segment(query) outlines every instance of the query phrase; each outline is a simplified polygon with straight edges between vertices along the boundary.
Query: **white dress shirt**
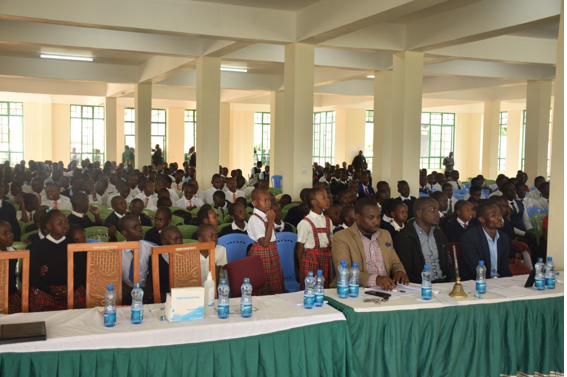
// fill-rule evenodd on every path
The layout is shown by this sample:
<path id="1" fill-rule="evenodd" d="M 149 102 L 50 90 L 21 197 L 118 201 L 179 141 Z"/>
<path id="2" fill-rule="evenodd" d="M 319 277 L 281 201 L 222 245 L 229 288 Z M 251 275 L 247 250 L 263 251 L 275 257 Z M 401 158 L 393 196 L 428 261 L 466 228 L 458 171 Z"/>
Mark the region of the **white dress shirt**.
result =
<path id="1" fill-rule="evenodd" d="M 223 191 L 221 190 L 217 190 L 216 188 L 212 187 L 210 188 L 204 192 L 205 198 L 204 202 L 207 204 L 213 205 L 214 204 L 213 197 L 214 193 L 218 191 Z"/>
<path id="2" fill-rule="evenodd" d="M 313 249 L 315 245 L 313 230 L 311 226 L 307 220 L 303 219 L 299 223 L 297 227 L 298 240 L 297 242 L 303 243 L 305 249 Z M 311 210 L 306 217 L 313 223 L 316 228 L 326 228 L 326 218 L 323 213 L 317 214 Z M 318 233 L 319 240 L 319 244 L 321 248 L 327 247 L 329 245 L 329 241 L 326 233 Z"/>
<path id="3" fill-rule="evenodd" d="M 146 241 L 142 240 L 139 243 L 139 259 L 140 265 L 139 272 L 140 286 L 145 287 L 148 275 L 149 265 L 149 261 L 151 256 L 151 252 L 152 244 Z M 133 282 L 131 282 L 129 278 L 130 268 L 133 258 L 132 249 L 122 249 L 122 281 L 130 287 L 133 287 Z"/>
<path id="4" fill-rule="evenodd" d="M 177 192 L 173 189 L 168 188 L 167 190 L 168 190 L 170 194 L 170 198 L 173 204 L 179 200 L 179 196 Z"/>
<path id="5" fill-rule="evenodd" d="M 527 194 L 527 198 L 530 198 L 535 200 L 539 200 L 542 196 L 541 192 L 536 188 L 537 189 L 535 189 L 531 191 Z"/>
<path id="6" fill-rule="evenodd" d="M 33 215 L 35 212 L 36 211 L 27 212 L 26 210 L 28 217 L 29 221 L 33 221 Z M 17 220 L 21 221 L 22 217 L 22 210 L 18 211 L 17 212 Z"/>
<path id="7" fill-rule="evenodd" d="M 58 207 L 59 210 L 72 210 L 72 206 L 71 202 L 69 198 L 61 195 L 57 201 L 56 200 Z M 45 198 L 45 199 L 41 204 L 49 207 L 53 207 L 55 202 L 55 201 Z"/>
<path id="8" fill-rule="evenodd" d="M 147 209 L 155 211 L 157 208 L 157 194 L 153 194 L 149 197 L 146 196 L 144 192 L 139 193 L 141 194 L 136 195 L 136 198 L 141 199 Z"/>
<path id="9" fill-rule="evenodd" d="M 204 205 L 203 201 L 198 198 L 194 195 L 189 201 L 184 195 L 182 198 L 175 202 L 175 207 L 186 208 L 190 206 L 202 207 Z"/>
<path id="10" fill-rule="evenodd" d="M 258 242 L 259 238 L 264 238 L 266 233 L 266 227 L 264 222 L 267 222 L 267 218 L 265 213 L 255 208 L 253 213 L 250 217 L 248 223 L 248 227 L 247 231 L 249 236 L 253 241 Z M 273 228 L 271 237 L 269 242 L 275 242 L 276 240 L 275 230 Z M 255 213 L 262 218 L 260 219 L 254 215 Z"/>
<path id="11" fill-rule="evenodd" d="M 246 196 L 243 191 L 237 190 L 234 193 L 228 189 L 227 189 L 225 190 L 224 190 L 226 198 L 229 202 L 234 203 L 235 201 L 234 195 L 237 198 L 241 197 L 245 198 Z"/>
<path id="12" fill-rule="evenodd" d="M 526 230 L 532 229 L 533 227 L 529 218 L 526 208 L 524 208 L 522 219 Z M 510 208 L 516 211 L 517 212 L 519 211 L 519 207 L 515 201 L 510 202 L 508 200 Z M 514 227 L 514 233 L 517 235 L 524 236 L 526 232 Z"/>

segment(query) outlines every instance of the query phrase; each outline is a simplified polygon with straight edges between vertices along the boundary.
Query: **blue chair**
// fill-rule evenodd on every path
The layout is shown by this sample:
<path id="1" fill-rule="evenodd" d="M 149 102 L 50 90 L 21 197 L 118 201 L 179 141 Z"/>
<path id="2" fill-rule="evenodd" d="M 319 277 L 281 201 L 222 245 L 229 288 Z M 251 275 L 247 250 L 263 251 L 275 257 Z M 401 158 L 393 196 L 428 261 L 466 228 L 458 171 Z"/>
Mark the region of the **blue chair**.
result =
<path id="1" fill-rule="evenodd" d="M 227 258 L 228 263 L 247 257 L 247 252 L 248 246 L 255 242 L 247 235 L 234 233 L 236 234 L 230 234 L 223 236 L 218 239 L 218 244 L 223 246 L 226 248 Z"/>
<path id="2" fill-rule="evenodd" d="M 459 193 L 454 193 L 453 196 L 454 197 L 458 200 L 464 200 L 465 196 L 465 194 Z"/>
<path id="3" fill-rule="evenodd" d="M 527 207 L 526 210 L 533 227 L 534 226 L 535 228 L 536 224 L 531 220 L 534 214 L 548 214 L 548 211 L 546 210 L 535 207 Z"/>
<path id="4" fill-rule="evenodd" d="M 272 185 L 273 187 L 278 189 L 282 189 L 281 185 L 281 181 L 283 178 L 283 176 L 279 175 L 274 175 L 272 176 L 271 177 Z"/>
<path id="5" fill-rule="evenodd" d="M 484 198 L 488 198 L 488 197 L 490 194 L 489 189 L 481 189 L 481 194 Z"/>
<path id="6" fill-rule="evenodd" d="M 470 190 L 471 184 L 472 183 L 465 183 L 464 182 L 463 187 L 468 190 L 469 188 Z"/>
<path id="7" fill-rule="evenodd" d="M 429 197 L 429 194 L 421 192 L 419 192 L 419 196 L 420 198 L 423 197 Z"/>
<path id="8" fill-rule="evenodd" d="M 286 232 L 277 233 L 277 240 L 276 240 L 281 266 L 283 271 L 285 288 L 287 293 L 292 292 L 297 292 L 300 290 L 300 286 L 296 279 L 294 261 L 294 248 L 297 241 L 297 234 Z"/>

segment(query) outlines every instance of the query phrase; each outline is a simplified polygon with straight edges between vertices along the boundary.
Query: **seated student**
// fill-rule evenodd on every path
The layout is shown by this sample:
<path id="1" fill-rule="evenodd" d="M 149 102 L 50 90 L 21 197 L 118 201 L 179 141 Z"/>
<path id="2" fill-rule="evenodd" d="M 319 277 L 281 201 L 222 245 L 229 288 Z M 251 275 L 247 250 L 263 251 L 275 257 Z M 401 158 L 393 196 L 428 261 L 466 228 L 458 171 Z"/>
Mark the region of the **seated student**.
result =
<path id="1" fill-rule="evenodd" d="M 173 180 L 171 176 L 169 175 L 165 175 L 164 178 L 166 186 L 165 188 L 167 188 L 170 193 L 170 199 L 171 197 L 173 202 L 177 201 L 178 199 L 179 201 L 180 195 L 179 191 L 171 187 L 172 185 Z"/>
<path id="2" fill-rule="evenodd" d="M 71 198 L 73 209 L 71 213 L 68 217 L 69 224 L 75 224 L 79 225 L 85 229 L 90 227 L 103 225 L 99 213 L 99 207 L 89 207 L 88 195 L 79 192 L 74 194 Z M 87 211 L 91 212 L 95 218 L 95 222 L 92 221 L 86 214 Z"/>
<path id="3" fill-rule="evenodd" d="M 163 196 L 159 198 L 156 205 L 157 205 L 158 209 L 161 207 L 165 207 L 169 208 L 173 206 L 173 204 L 170 198 L 165 196 Z M 187 213 L 185 211 L 181 211 L 183 216 L 184 215 Z"/>
<path id="4" fill-rule="evenodd" d="M 534 180 L 534 185 L 535 189 L 529 192 L 527 196 L 527 197 L 535 200 L 539 200 L 542 196 L 542 194 L 540 190 L 540 185 L 545 182 L 545 178 L 542 176 L 537 176 Z"/>
<path id="5" fill-rule="evenodd" d="M 448 206 L 446 211 L 444 212 L 445 218 L 449 220 L 456 216 L 455 211 L 455 205 L 458 200 L 453 196 L 453 186 L 449 183 L 447 182 L 442 185 L 442 192 L 447 196 L 448 200 Z"/>
<path id="6" fill-rule="evenodd" d="M 434 174 L 428 174 L 430 175 L 426 175 L 426 180 L 427 182 L 425 186 L 428 190 L 432 190 L 434 187 L 436 183 Z"/>
<path id="7" fill-rule="evenodd" d="M 62 176 L 59 181 L 60 188 L 59 186 L 60 192 L 62 192 L 69 189 L 70 185 L 70 182 L 69 177 L 65 176 Z M 45 182 L 45 186 L 47 187 L 48 182 Z M 57 181 L 53 181 L 55 182 L 50 182 L 53 183 L 57 183 Z"/>
<path id="8" fill-rule="evenodd" d="M 19 197 L 18 202 L 20 206 L 20 211 L 17 211 L 16 216 L 17 219 L 25 223 L 32 221 L 33 215 L 39 207 L 39 203 L 38 198 L 36 195 L 28 193 L 23 195 Z"/>
<path id="9" fill-rule="evenodd" d="M 131 214 L 137 216 L 141 222 L 142 226 L 152 226 L 151 218 L 144 213 L 143 214 L 144 206 L 142 200 L 137 198 L 131 201 L 129 209 Z"/>
<path id="10" fill-rule="evenodd" d="M 142 240 L 143 236 L 143 231 L 141 223 L 137 216 L 131 214 L 123 216 L 120 220 L 118 227 L 120 232 L 124 236 L 126 241 L 136 241 L 140 242 L 139 255 L 139 281 L 140 285 L 144 291 L 144 302 L 153 302 L 151 279 L 151 265 L 150 261 L 151 253 L 151 244 Z M 122 301 L 123 305 L 131 305 L 131 293 L 133 286 L 133 253 L 132 249 L 122 249 Z"/>
<path id="11" fill-rule="evenodd" d="M 156 190 L 157 197 L 156 202 L 156 207 L 159 208 L 159 206 L 157 206 L 157 200 L 159 200 L 161 198 L 170 198 L 170 192 L 164 187 L 163 187 L 158 190 Z"/>
<path id="12" fill-rule="evenodd" d="M 6 198 L 9 200 L 16 200 L 22 193 L 22 186 L 21 184 L 16 182 L 12 182 L 10 186 L 10 191 L 6 194 Z"/>
<path id="13" fill-rule="evenodd" d="M 334 234 L 342 230 L 347 229 L 355 222 L 355 215 L 354 206 L 350 205 L 346 205 L 341 208 L 340 214 L 341 220 L 341 224 L 338 226 L 333 230 L 333 234 Z"/>
<path id="14" fill-rule="evenodd" d="M 118 229 L 118 222 L 124 215 L 129 214 L 127 211 L 127 205 L 125 199 L 120 195 L 116 195 L 112 197 L 112 209 L 115 211 L 108 215 L 104 223 L 105 227 L 109 228 L 109 242 L 116 242 L 116 233 Z"/>
<path id="15" fill-rule="evenodd" d="M 295 206 L 288 210 L 288 212 L 285 218 L 284 219 L 285 222 L 297 227 L 298 223 L 305 217 L 302 211 L 300 211 L 299 206 Z M 306 188 L 301 190 L 300 194 L 300 198 L 302 202 L 305 202 L 307 194 L 308 193 L 310 189 Z"/>
<path id="16" fill-rule="evenodd" d="M 210 224 L 201 224 L 196 232 L 198 241 L 201 242 L 215 242 L 215 261 L 217 281 L 220 281 L 219 277 L 221 271 L 221 267 L 227 264 L 227 258 L 225 246 L 218 245 L 218 234 L 216 228 Z M 209 263 L 208 259 L 209 255 L 209 250 L 201 250 L 200 260 L 201 274 L 201 285 L 203 286 L 209 271 Z"/>
<path id="17" fill-rule="evenodd" d="M 216 229 L 220 224 L 217 212 L 213 210 L 210 205 L 206 204 L 200 208 L 195 219 L 195 225 L 199 226 L 203 224 L 209 224 L 213 225 Z M 197 234 L 196 232 L 192 235 L 191 239 L 198 240 Z"/>
<path id="18" fill-rule="evenodd" d="M 143 184 L 143 191 L 136 196 L 136 198 L 141 200 L 146 208 L 155 211 L 157 208 L 157 199 L 158 197 L 156 192 L 155 194 L 155 188 L 154 183 L 149 180 L 145 180 Z"/>
<path id="19" fill-rule="evenodd" d="M 236 180 L 232 178 L 228 178 L 226 181 L 226 186 L 224 190 L 226 198 L 226 200 L 230 202 L 231 203 L 235 203 L 236 199 L 239 197 L 244 197 L 245 199 L 246 195 L 243 192 L 237 189 L 237 187 Z"/>
<path id="20" fill-rule="evenodd" d="M 319 180 L 319 182 L 324 182 L 330 184 L 331 184 L 332 180 L 332 174 L 330 169 L 326 168 L 323 171 L 323 175 Z"/>
<path id="21" fill-rule="evenodd" d="M 34 225 L 35 229 L 29 226 L 25 229 L 25 233 L 31 232 L 38 229 L 38 232 L 30 235 L 28 237 L 26 244 L 30 244 L 38 241 L 46 237 L 49 234 L 45 228 L 41 229 L 41 218 L 45 212 L 50 207 L 44 206 L 40 206 L 33 216 Z"/>
<path id="22" fill-rule="evenodd" d="M 272 203 L 271 209 L 275 212 L 276 215 L 274 221 L 274 229 L 276 233 L 283 232 L 288 232 L 293 233 L 293 229 L 292 229 L 291 225 L 283 221 L 282 220 L 282 212 L 280 204 L 276 203 Z"/>
<path id="23" fill-rule="evenodd" d="M 18 260 L 16 259 L 9 260 L 8 279 L 8 298 L 9 314 L 21 312 L 21 292 L 17 288 L 18 281 L 16 271 Z M 3 220 L 0 220 L 0 252 L 15 251 L 15 250 L 12 246 L 14 237 L 11 225 L 7 222 Z"/>
<path id="24" fill-rule="evenodd" d="M 459 190 L 463 188 L 463 186 L 461 182 L 459 181 L 460 175 L 458 171 L 456 170 L 452 170 L 454 171 L 451 171 L 448 183 L 452 185 L 453 189 L 457 189 Z"/>
<path id="25" fill-rule="evenodd" d="M 18 222 L 17 217 L 17 213 L 14 206 L 10 203 L 4 200 L 0 199 L 0 220 L 6 221 L 11 225 L 13 232 L 15 241 L 20 241 L 21 237 L 21 228 Z M 4 183 L 0 180 L 0 193 L 3 192 L 4 187 Z"/>
<path id="26" fill-rule="evenodd" d="M 238 203 L 234 203 L 229 206 L 228 209 L 232 222 L 230 226 L 227 226 L 222 229 L 219 236 L 221 237 L 228 234 L 236 233 L 243 234 L 247 234 L 247 223 L 248 215 L 245 207 Z"/>
<path id="27" fill-rule="evenodd" d="M 439 214 L 440 216 L 439 227 L 442 228 L 447 224 L 448 220 L 445 216 L 445 211 L 447 210 L 448 206 L 448 197 L 443 192 L 440 191 L 434 192 L 429 197 L 437 201 L 439 206 Z"/>
<path id="28" fill-rule="evenodd" d="M 516 200 L 522 202 L 526 208 L 533 207 L 543 209 L 545 209 L 540 202 L 534 199 L 526 197 L 526 191 L 525 186 L 523 182 L 519 182 L 515 184 L 516 191 L 517 197 L 516 195 Z"/>
<path id="29" fill-rule="evenodd" d="M 481 187 L 479 186 L 474 185 L 469 188 L 469 194 L 467 194 L 468 198 L 465 195 L 465 200 L 472 204 L 475 209 L 479 206 L 484 199 L 481 200 Z"/>
<path id="30" fill-rule="evenodd" d="M 176 202 L 175 201 L 175 206 L 178 207 L 185 208 L 190 211 L 195 208 L 203 206 L 205 204 L 200 199 L 195 196 L 196 192 L 196 186 L 191 184 L 185 184 L 183 191 L 183 197 Z"/>
<path id="31" fill-rule="evenodd" d="M 498 189 L 493 189 L 493 191 L 489 196 L 489 198 L 493 196 L 501 196 L 502 194 L 502 189 L 501 189 L 504 184 L 508 182 L 508 178 L 505 175 L 501 174 L 497 176 L 496 183 L 496 188 Z M 491 185 L 490 187 L 492 188 L 495 186 Z"/>
<path id="32" fill-rule="evenodd" d="M 176 202 L 179 198 L 178 194 L 175 191 L 168 188 L 166 179 L 162 176 L 157 176 L 155 186 L 155 191 L 158 195 L 158 198 L 165 195 L 165 192 L 167 192 L 167 196 L 171 198 L 172 202 Z M 160 193 L 161 190 L 161 195 Z"/>
<path id="33" fill-rule="evenodd" d="M 138 194 L 142 191 L 138 188 L 139 183 L 138 179 L 136 174 L 130 174 L 128 177 L 127 182 L 130 188 L 130 201 Z"/>
<path id="34" fill-rule="evenodd" d="M 525 236 L 528 238 L 532 236 L 530 233 L 527 237 L 526 232 L 533 227 L 530 220 L 524 205 L 522 202 L 516 199 L 516 190 L 513 184 L 508 182 L 501 186 L 503 196 L 508 200 L 511 210 L 510 221 L 514 229 L 515 234 L 521 236 Z"/>
<path id="35" fill-rule="evenodd" d="M 462 236 L 469 230 L 475 226 L 470 222 L 475 216 L 475 210 L 473 204 L 467 201 L 463 200 L 459 200 L 455 205 L 455 210 L 456 216 L 443 227 L 443 232 L 444 232 L 448 242 L 460 242 Z"/>
<path id="36" fill-rule="evenodd" d="M 403 229 L 408 218 L 408 210 L 407 205 L 398 199 L 389 199 L 384 202 L 382 220 L 381 218 L 380 228 L 387 230 L 390 234 L 393 241 L 397 235 L 399 231 Z"/>
<path id="37" fill-rule="evenodd" d="M 410 190 L 409 186 L 407 182 L 402 180 L 403 181 L 399 181 L 397 185 L 398 189 L 398 193 L 400 193 L 400 196 L 396 199 L 399 199 L 405 203 L 403 204 L 406 204 L 408 208 L 408 218 L 413 218 L 414 216 L 414 212 L 413 207 L 416 200 L 416 198 L 412 196 L 410 196 Z"/>
<path id="38" fill-rule="evenodd" d="M 347 190 L 350 191 L 351 195 L 351 204 L 354 205 L 358 199 L 359 198 L 358 189 L 358 182 L 352 180 L 350 181 L 349 181 Z"/>
<path id="39" fill-rule="evenodd" d="M 279 204 L 282 209 L 286 207 L 285 206 L 292 203 L 292 199 L 290 195 L 286 194 L 285 194 L 280 197 Z"/>
<path id="40" fill-rule="evenodd" d="M 25 181 L 25 173 L 22 171 L 16 171 L 13 176 L 12 183 L 15 183 L 21 185 L 22 192 L 25 193 L 32 193 L 32 191 L 31 187 L 24 183 Z"/>
<path id="41" fill-rule="evenodd" d="M 45 191 L 43 181 L 39 178 L 33 178 L 31 182 L 32 194 L 34 194 L 37 198 L 39 203 L 40 201 L 41 203 L 43 195 L 45 195 Z"/>
<path id="42" fill-rule="evenodd" d="M 240 175 L 236 177 L 237 190 L 242 191 L 246 197 L 247 196 L 250 195 L 254 188 L 255 187 L 247 187 L 246 184 L 246 179 L 241 175 Z"/>
<path id="43" fill-rule="evenodd" d="M 166 294 L 170 292 L 169 279 L 169 254 L 161 254 L 161 257 L 159 259 L 159 275 L 161 298 L 163 304 L 166 300 Z M 177 227 L 171 226 L 167 226 L 161 231 L 160 235 L 161 241 L 161 245 L 165 246 L 174 245 L 179 245 L 183 244 L 183 241 L 181 232 Z"/>
<path id="44" fill-rule="evenodd" d="M 65 210 L 72 210 L 71 200 L 67 197 L 60 195 L 60 188 L 58 184 L 54 183 L 48 183 L 46 187 L 46 193 L 41 205 L 45 205 L 54 209 Z"/>
<path id="45" fill-rule="evenodd" d="M 76 193 L 83 192 L 83 179 L 79 176 L 73 176 L 70 180 L 71 187 L 67 190 L 61 192 L 61 195 L 70 198 Z"/>
<path id="46" fill-rule="evenodd" d="M 80 225 L 74 224 L 69 227 L 68 237 L 71 242 L 78 243 L 86 243 L 86 240 L 85 231 Z"/>
<path id="47" fill-rule="evenodd" d="M 358 185 L 358 197 L 361 198 L 369 197 L 371 195 L 375 193 L 375 192 L 373 188 L 369 183 L 369 175 L 366 173 L 362 173 L 360 176 L 360 182 Z"/>
<path id="48" fill-rule="evenodd" d="M 239 197 L 241 198 L 237 198 L 236 203 L 240 203 L 241 204 L 246 208 L 247 208 L 248 204 L 247 200 L 245 198 Z"/>
<path id="49" fill-rule="evenodd" d="M 114 197 L 119 196 L 123 197 L 126 203 L 130 203 L 133 198 L 130 194 L 131 194 L 131 190 L 129 184 L 125 181 L 119 181 L 116 186 L 117 191 L 118 192 L 108 196 L 107 202 L 105 204 L 108 208 L 112 208 L 112 204 L 111 202 Z"/>
<path id="50" fill-rule="evenodd" d="M 382 211 L 382 207 L 385 201 L 390 198 L 390 194 L 389 191 L 382 189 L 383 190 L 379 190 L 376 194 L 376 198 L 377 204 L 381 211 Z"/>
<path id="51" fill-rule="evenodd" d="M 172 215 L 171 210 L 167 207 L 161 207 L 156 210 L 154 218 L 154 227 L 153 227 L 147 231 L 144 237 L 144 240 L 155 243 L 156 245 L 161 246 L 161 238 L 160 234 L 163 228 L 170 225 L 172 221 Z"/>
<path id="52" fill-rule="evenodd" d="M 344 191 L 340 191 L 338 195 L 338 204 L 342 206 L 344 206 L 351 205 L 352 201 L 352 192 L 348 190 L 342 190 Z"/>
<path id="53" fill-rule="evenodd" d="M 499 230 L 503 225 L 502 216 L 499 209 L 496 205 L 490 203 L 486 203 L 479 206 L 477 213 L 477 218 L 481 225 L 472 229 L 461 237 L 462 262 L 459 266 L 459 270 L 460 276 L 463 281 L 476 279 L 476 269 L 480 261 L 483 260 L 487 271 L 487 278 L 505 277 L 512 276 L 508 266 L 508 262 L 510 247 L 508 236 Z"/>
<path id="54" fill-rule="evenodd" d="M 348 184 L 349 184 L 347 172 L 345 171 L 341 171 L 340 174 L 340 179 L 336 181 L 333 181 L 331 187 L 331 191 L 333 195 L 338 195 L 341 191 L 349 189 L 348 188 Z"/>
<path id="55" fill-rule="evenodd" d="M 331 229 L 334 229 L 333 230 L 337 227 L 342 223 L 340 215 L 340 210 L 341 212 L 342 205 L 338 204 L 331 204 L 328 209 L 324 211 L 324 215 L 331 220 Z"/>
<path id="56" fill-rule="evenodd" d="M 443 173 L 437 173 L 435 176 L 435 182 L 432 187 L 433 190 L 437 190 L 441 192 L 443 183 L 445 183 L 445 177 Z"/>
<path id="57" fill-rule="evenodd" d="M 427 180 L 427 176 L 425 175 L 420 175 L 419 178 L 419 183 L 420 187 L 419 189 L 419 193 L 429 194 L 430 190 L 430 189 L 428 186 Z"/>
<path id="58" fill-rule="evenodd" d="M 454 281 L 455 277 L 455 272 L 449 252 L 445 235 L 437 227 L 439 223 L 439 205 L 437 201 L 431 198 L 424 197 L 415 200 L 415 220 L 410 220 L 406 225 L 398 234 L 394 240 L 395 249 L 408 275 L 410 282 L 421 284 L 421 273 L 425 265 L 429 265 L 433 282 L 441 282 Z"/>
<path id="59" fill-rule="evenodd" d="M 104 204 L 102 201 L 102 197 L 95 192 L 94 189 L 94 181 L 89 178 L 85 178 L 84 181 L 83 186 L 85 194 L 87 194 L 89 202 L 90 203 L 100 204 Z"/>
<path id="60" fill-rule="evenodd" d="M 539 187 L 541 194 L 541 196 L 537 201 L 543 209 L 548 210 L 549 210 L 549 198 L 550 186 L 550 182 L 542 182 Z"/>
<path id="61" fill-rule="evenodd" d="M 69 229 L 69 224 L 66 216 L 58 210 L 53 209 L 43 215 L 41 227 L 47 229 L 48 235 L 40 241 L 32 243 L 30 247 L 30 288 L 29 307 L 31 312 L 58 310 L 67 310 L 67 246 L 71 241 L 67 237 Z M 85 283 L 86 279 L 86 261 L 84 253 L 74 253 L 74 285 L 73 300 L 75 309 L 84 308 L 86 303 Z"/>
<path id="62" fill-rule="evenodd" d="M 221 174 L 214 174 L 211 181 L 212 187 L 205 191 L 205 203 L 208 204 L 213 205 L 214 203 L 213 196 L 215 192 L 222 191 L 224 184 L 223 180 L 220 175 Z"/>
<path id="63" fill-rule="evenodd" d="M 219 210 L 224 218 L 224 217 L 228 212 L 228 205 L 229 205 L 228 201 L 226 201 L 225 197 L 226 197 L 224 192 L 222 191 L 216 191 L 213 195 L 213 200 L 214 208 Z"/>

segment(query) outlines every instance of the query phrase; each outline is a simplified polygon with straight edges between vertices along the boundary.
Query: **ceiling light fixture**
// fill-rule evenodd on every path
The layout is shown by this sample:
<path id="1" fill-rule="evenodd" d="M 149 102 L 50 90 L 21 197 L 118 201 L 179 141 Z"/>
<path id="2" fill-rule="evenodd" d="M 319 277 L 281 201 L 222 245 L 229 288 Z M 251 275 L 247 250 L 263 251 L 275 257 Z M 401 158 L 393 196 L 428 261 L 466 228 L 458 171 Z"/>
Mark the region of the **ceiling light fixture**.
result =
<path id="1" fill-rule="evenodd" d="M 375 75 L 368 75 L 367 78 L 375 78 Z"/>
<path id="2" fill-rule="evenodd" d="M 221 67 L 220 70 L 223 71 L 238 72 L 247 73 L 248 70 L 247 69 L 237 68 L 233 68 Z"/>
<path id="3" fill-rule="evenodd" d="M 41 54 L 40 56 L 41 58 L 50 59 L 70 60 L 77 61 L 93 61 L 93 58 L 91 57 L 68 56 L 66 55 L 59 55 Z"/>

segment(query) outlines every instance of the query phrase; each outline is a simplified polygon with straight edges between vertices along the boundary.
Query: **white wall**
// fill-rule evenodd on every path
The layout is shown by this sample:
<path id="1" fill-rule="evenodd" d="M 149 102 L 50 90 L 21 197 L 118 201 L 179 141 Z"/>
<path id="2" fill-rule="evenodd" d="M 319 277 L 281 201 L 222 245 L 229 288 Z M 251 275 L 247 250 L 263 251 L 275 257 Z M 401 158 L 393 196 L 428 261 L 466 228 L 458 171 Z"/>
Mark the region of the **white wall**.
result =
<path id="1" fill-rule="evenodd" d="M 335 126 L 335 164 L 341 164 L 345 160 L 349 165 L 357 154 L 360 149 L 364 151 L 365 137 L 366 110 L 360 109 L 336 109 Z"/>

